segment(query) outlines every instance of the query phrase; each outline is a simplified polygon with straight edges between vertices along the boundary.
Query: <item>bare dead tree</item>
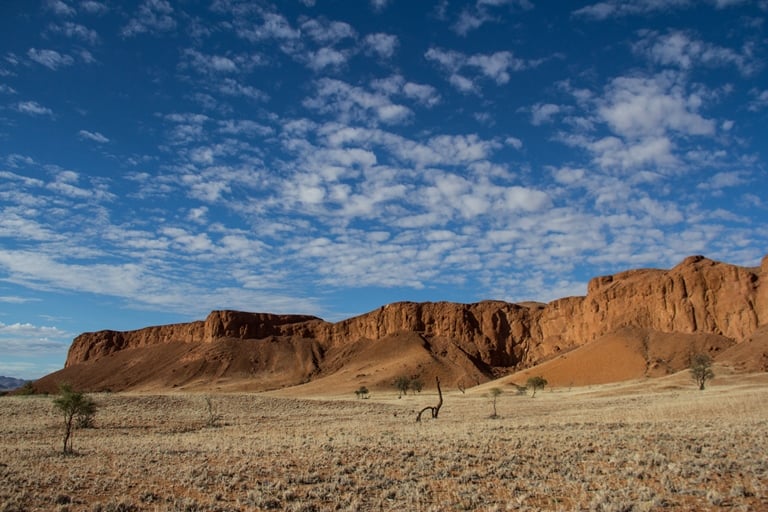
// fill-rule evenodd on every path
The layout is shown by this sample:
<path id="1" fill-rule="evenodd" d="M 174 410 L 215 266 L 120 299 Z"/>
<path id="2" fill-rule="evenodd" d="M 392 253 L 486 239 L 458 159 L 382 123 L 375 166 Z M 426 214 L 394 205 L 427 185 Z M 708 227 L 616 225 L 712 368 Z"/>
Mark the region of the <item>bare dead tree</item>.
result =
<path id="1" fill-rule="evenodd" d="M 428 410 L 431 410 L 431 415 L 434 420 L 438 418 L 439 411 L 443 403 L 443 399 L 440 384 L 439 377 L 436 376 L 436 381 L 439 398 L 439 401 L 437 405 L 433 407 L 432 406 L 428 406 L 422 409 L 418 414 L 416 418 L 417 423 L 421 421 L 421 415 Z"/>

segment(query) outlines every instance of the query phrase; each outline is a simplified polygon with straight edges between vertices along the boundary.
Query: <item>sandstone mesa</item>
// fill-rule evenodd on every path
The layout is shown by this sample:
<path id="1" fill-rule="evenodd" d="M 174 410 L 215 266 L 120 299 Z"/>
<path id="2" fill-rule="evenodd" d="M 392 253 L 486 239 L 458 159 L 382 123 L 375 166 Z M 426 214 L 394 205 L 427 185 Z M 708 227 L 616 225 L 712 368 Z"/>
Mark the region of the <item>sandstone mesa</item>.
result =
<path id="1" fill-rule="evenodd" d="M 653 363 L 671 373 L 685 368 L 684 352 L 705 351 L 745 371 L 768 371 L 768 255 L 759 267 L 747 268 L 714 261 L 701 256 L 690 256 L 672 269 L 640 269 L 591 279 L 586 296 L 561 298 L 546 304 L 484 301 L 472 304 L 399 302 L 387 305 L 365 314 L 334 323 L 310 316 L 213 310 L 204 321 L 149 327 L 129 332 L 103 331 L 78 335 L 71 345 L 64 369 L 41 379 L 35 385 L 44 390 L 65 379 L 87 389 L 128 389 L 239 385 L 244 389 L 273 389 L 336 377 L 336 381 L 379 387 L 390 384 L 392 376 L 402 372 L 429 378 L 437 374 L 446 382 L 476 384 L 521 370 L 606 338 L 643 339 L 641 348 L 647 360 L 656 351 L 655 361 L 646 360 L 648 369 Z M 673 352 L 649 349 L 648 343 L 677 346 Z"/>

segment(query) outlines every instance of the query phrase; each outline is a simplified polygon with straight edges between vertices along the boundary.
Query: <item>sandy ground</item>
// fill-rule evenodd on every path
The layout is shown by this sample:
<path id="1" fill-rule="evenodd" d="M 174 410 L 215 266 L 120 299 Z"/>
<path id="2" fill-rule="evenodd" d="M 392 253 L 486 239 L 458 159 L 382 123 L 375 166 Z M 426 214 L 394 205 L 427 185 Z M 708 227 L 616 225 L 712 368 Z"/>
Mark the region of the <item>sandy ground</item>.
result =
<path id="1" fill-rule="evenodd" d="M 54 412 L 51 397 L 2 397 L 0 405 L 0 511 L 65 511 L 416 510 L 588 510 L 603 511 L 658 510 L 768 510 L 768 374 L 722 375 L 701 393 L 685 373 L 664 378 L 584 387 L 547 387 L 533 398 L 519 395 L 504 385 L 496 403 L 499 418 L 489 418 L 493 408 L 488 393 L 494 383 L 462 393 L 454 389 L 445 390 L 445 402 L 438 419 L 414 422 L 417 410 L 437 402 L 435 391 L 430 385 L 420 394 L 398 399 L 396 391 L 374 392 L 368 400 L 357 399 L 353 393 L 307 399 L 278 397 L 265 394 L 93 394 L 100 407 L 95 427 L 74 432 L 74 455 L 60 455 L 64 420 Z M 205 397 L 209 397 L 218 420 L 210 427 Z"/>

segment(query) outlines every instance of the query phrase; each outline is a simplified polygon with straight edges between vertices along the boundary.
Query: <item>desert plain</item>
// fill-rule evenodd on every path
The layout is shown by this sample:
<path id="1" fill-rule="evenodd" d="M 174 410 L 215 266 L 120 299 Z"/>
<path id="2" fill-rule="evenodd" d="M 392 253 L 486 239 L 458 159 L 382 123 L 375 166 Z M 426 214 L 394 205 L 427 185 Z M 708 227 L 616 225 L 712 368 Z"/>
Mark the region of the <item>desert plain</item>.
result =
<path id="1" fill-rule="evenodd" d="M 589 386 L 548 386 L 534 396 L 518 394 L 513 385 L 495 382 L 464 390 L 443 389 L 444 401 L 438 418 L 415 421 L 417 411 L 438 401 L 434 382 L 419 393 L 399 398 L 396 389 L 373 391 L 368 399 L 357 399 L 354 388 L 302 395 L 301 389 L 276 393 L 98 393 L 91 395 L 99 405 L 94 427 L 74 431 L 74 455 L 62 455 L 63 418 L 54 409 L 50 395 L 0 397 L 0 511 L 294 511 L 592 510 L 597 511 L 705 510 L 768 510 L 768 373 L 738 374 L 716 365 L 717 377 L 700 392 L 686 370 L 665 377 Z M 494 419 L 489 390 L 501 387 Z"/>

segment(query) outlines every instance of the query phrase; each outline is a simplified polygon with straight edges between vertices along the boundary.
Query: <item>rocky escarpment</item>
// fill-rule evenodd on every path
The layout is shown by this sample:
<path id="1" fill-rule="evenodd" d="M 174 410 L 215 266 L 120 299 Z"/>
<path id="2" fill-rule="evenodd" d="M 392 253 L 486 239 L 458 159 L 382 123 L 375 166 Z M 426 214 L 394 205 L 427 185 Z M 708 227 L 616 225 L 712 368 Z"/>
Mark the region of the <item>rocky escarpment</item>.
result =
<path id="1" fill-rule="evenodd" d="M 361 339 L 377 340 L 400 331 L 416 332 L 428 339 L 437 340 L 436 351 L 450 343 L 475 360 L 490 367 L 525 367 L 546 359 L 562 351 L 585 344 L 600 336 L 628 326 L 645 328 L 661 332 L 704 333 L 721 335 L 740 342 L 748 338 L 759 326 L 768 322 L 768 257 L 763 259 L 761 267 L 746 268 L 713 261 L 701 256 L 692 256 L 670 270 L 634 270 L 590 280 L 587 296 L 563 298 L 547 304 L 514 304 L 498 301 L 485 301 L 473 304 L 401 302 L 387 305 L 365 314 L 335 323 L 310 316 L 214 311 L 204 321 L 154 327 L 127 332 L 104 331 L 79 335 L 72 343 L 66 365 L 95 360 L 123 349 L 170 342 L 211 342 L 218 339 L 258 339 L 287 337 L 312 340 L 325 350 Z"/>

